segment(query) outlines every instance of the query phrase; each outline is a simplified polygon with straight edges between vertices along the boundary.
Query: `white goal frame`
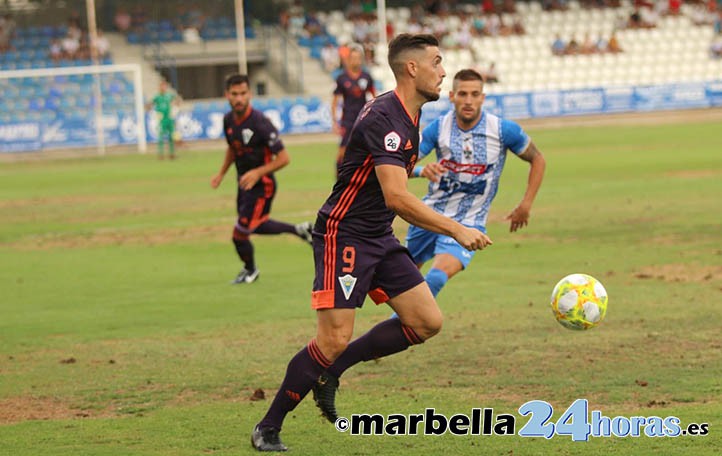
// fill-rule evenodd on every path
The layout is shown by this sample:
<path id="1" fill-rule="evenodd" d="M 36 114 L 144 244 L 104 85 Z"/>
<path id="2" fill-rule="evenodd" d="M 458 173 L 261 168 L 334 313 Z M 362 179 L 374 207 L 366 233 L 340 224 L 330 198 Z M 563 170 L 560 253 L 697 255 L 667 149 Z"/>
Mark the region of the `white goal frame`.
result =
<path id="1" fill-rule="evenodd" d="M 111 65 L 99 65 L 68 67 L 62 67 L 42 69 L 33 69 L 0 71 L 0 79 L 43 77 L 92 74 L 97 75 L 111 73 L 133 73 L 134 109 L 137 120 L 136 124 L 138 143 L 138 151 L 144 154 L 147 150 L 147 146 L 143 92 L 141 73 L 141 68 L 139 64 L 115 64 Z M 102 97 L 98 96 L 96 106 L 96 124 L 98 132 L 98 151 L 102 156 L 105 152 L 105 145 L 103 129 L 101 120 L 102 112 Z M 96 77 L 95 90 L 99 95 L 100 86 Z"/>

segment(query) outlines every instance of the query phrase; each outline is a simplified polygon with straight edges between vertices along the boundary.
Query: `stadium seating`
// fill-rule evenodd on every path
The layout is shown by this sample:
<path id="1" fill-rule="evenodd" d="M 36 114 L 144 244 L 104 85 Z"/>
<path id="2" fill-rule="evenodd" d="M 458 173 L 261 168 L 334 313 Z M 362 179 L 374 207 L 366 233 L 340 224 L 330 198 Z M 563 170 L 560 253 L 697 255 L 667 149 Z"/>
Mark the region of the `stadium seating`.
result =
<path id="1" fill-rule="evenodd" d="M 165 43 L 168 42 L 183 42 L 183 34 L 181 30 L 177 29 L 170 20 L 161 20 L 159 21 L 151 21 L 145 24 L 144 30 L 140 32 L 128 32 L 127 39 L 130 44 L 145 44 L 157 42 Z M 199 34 L 202 39 L 207 41 L 232 39 L 236 39 L 236 30 L 234 21 L 226 17 L 210 18 L 205 22 Z M 254 29 L 250 26 L 245 26 L 245 37 L 252 40 L 256 37 Z"/>
<path id="2" fill-rule="evenodd" d="M 624 52 L 616 54 L 573 55 L 560 57 L 552 56 L 551 45 L 557 33 L 567 40 L 574 36 L 579 40 L 588 32 L 595 41 L 600 35 L 608 39 L 620 17 L 628 17 L 633 10 L 630 0 L 623 1 L 620 8 L 598 9 L 585 9 L 575 0 L 570 0 L 566 11 L 543 11 L 539 2 L 516 2 L 517 9 L 526 30 L 524 35 L 486 37 L 475 37 L 469 49 L 444 49 L 445 67 L 449 77 L 463 67 L 473 67 L 483 70 L 493 61 L 499 74 L 500 83 L 486 86 L 489 93 L 504 93 L 617 85 L 637 85 L 722 79 L 722 61 L 710 59 L 709 48 L 713 35 L 712 27 L 694 25 L 690 19 L 692 5 L 682 5 L 682 15 L 663 17 L 654 29 L 620 29 L 615 33 Z M 339 10 L 323 16 L 325 28 L 340 43 L 352 42 L 353 25 Z M 385 62 L 386 46 L 378 45 L 376 51 L 376 61 L 380 64 L 370 67 L 371 75 L 386 89 L 394 85 L 393 75 Z M 387 17 L 397 34 L 406 31 L 410 8 L 388 8 Z M 459 17 L 447 16 L 448 25 L 451 30 Z M 451 78 L 447 77 L 443 90 L 450 89 Z"/>
<path id="3" fill-rule="evenodd" d="M 0 79 L 0 91 L 3 95 L 0 105 L 0 122 L 10 122 L 37 121 L 50 122 L 58 118 L 83 118 L 88 116 L 93 108 L 94 77 L 88 73 L 84 75 L 56 76 L 52 78 L 34 78 L 30 77 L 6 79 Z M 13 70 L 81 66 L 92 65 L 92 60 L 62 60 L 55 62 L 49 57 L 49 44 L 52 39 L 64 36 L 67 32 L 67 27 L 37 26 L 17 29 L 15 37 L 11 42 L 14 50 L 0 54 L 0 70 Z M 133 111 L 133 85 L 123 74 L 105 74 L 100 76 L 105 111 Z M 112 64 L 112 57 L 106 57 L 101 64 Z"/>

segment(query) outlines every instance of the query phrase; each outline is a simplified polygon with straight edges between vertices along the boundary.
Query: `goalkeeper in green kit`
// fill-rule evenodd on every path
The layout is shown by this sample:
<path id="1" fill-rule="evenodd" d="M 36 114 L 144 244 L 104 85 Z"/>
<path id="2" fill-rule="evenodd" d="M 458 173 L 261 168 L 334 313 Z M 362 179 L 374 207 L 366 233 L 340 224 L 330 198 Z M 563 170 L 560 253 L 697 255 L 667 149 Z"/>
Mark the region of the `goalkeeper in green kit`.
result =
<path id="1" fill-rule="evenodd" d="M 174 142 L 174 120 L 171 113 L 173 104 L 177 104 L 177 99 L 175 95 L 167 90 L 168 86 L 167 82 L 162 81 L 159 88 L 159 92 L 152 100 L 148 107 L 152 106 L 158 117 L 158 155 L 159 159 L 163 159 L 164 155 L 164 143 L 167 139 L 169 147 L 169 159 L 175 159 Z"/>

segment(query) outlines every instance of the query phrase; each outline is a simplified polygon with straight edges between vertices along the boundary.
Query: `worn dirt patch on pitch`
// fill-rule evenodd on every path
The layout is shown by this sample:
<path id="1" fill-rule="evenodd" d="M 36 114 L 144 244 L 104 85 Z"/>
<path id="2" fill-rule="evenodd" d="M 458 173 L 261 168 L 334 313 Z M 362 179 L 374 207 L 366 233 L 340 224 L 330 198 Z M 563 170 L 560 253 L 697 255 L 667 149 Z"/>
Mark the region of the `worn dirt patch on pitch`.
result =
<path id="1" fill-rule="evenodd" d="M 682 178 L 691 179 L 713 177 L 718 176 L 722 176 L 722 169 L 707 169 L 705 170 L 686 170 L 674 171 L 666 173 L 666 175 L 671 177 L 678 178 Z"/>
<path id="2" fill-rule="evenodd" d="M 722 281 L 722 266 L 691 265 L 689 264 L 669 264 L 665 265 L 648 266 L 639 270 L 634 273 L 634 277 L 641 280 L 652 279 L 663 280 L 667 282 L 696 283 L 701 283 L 713 281 Z"/>
<path id="3" fill-rule="evenodd" d="M 55 398 L 29 397 L 20 397 L 0 399 L 0 424 L 9 424 L 32 420 L 47 420 L 97 417 L 110 416 L 109 412 L 94 410 L 77 409 Z"/>
<path id="4" fill-rule="evenodd" d="M 218 224 L 216 225 L 166 229 L 167 230 L 143 231 L 99 231 L 86 234 L 72 234 L 33 236 L 25 237 L 17 241 L 4 244 L 3 246 L 23 251 L 46 250 L 65 248 L 86 248 L 115 245 L 135 245 L 152 246 L 170 244 L 178 242 L 185 242 L 202 239 L 223 239 L 230 236 L 230 230 L 228 224 Z"/>

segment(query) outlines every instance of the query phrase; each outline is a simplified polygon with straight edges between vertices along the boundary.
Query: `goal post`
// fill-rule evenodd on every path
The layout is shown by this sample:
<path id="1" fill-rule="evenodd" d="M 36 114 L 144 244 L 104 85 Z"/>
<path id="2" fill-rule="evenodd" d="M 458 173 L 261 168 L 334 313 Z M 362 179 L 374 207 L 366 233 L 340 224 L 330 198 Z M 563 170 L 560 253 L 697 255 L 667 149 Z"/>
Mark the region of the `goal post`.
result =
<path id="1" fill-rule="evenodd" d="M 140 64 L 118 64 L 0 71 L 0 91 L 3 95 L 0 99 L 0 152 L 34 151 L 64 148 L 86 148 L 96 146 L 99 154 L 104 154 L 106 145 L 136 145 L 140 154 L 147 151 L 145 112 Z"/>

